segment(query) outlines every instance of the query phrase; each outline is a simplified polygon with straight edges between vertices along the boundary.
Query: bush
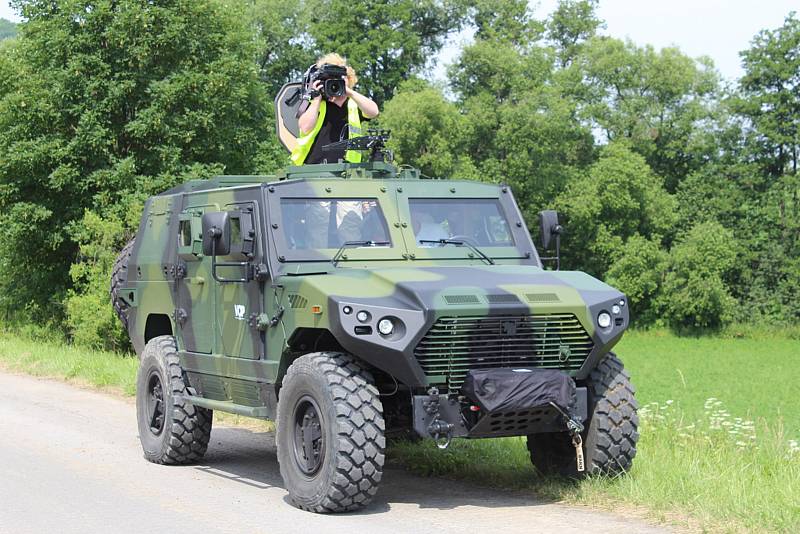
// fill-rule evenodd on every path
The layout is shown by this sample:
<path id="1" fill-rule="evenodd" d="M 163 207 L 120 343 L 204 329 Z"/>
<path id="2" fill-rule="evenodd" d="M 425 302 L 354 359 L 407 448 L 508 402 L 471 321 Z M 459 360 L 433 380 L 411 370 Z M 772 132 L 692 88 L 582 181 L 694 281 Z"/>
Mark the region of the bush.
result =
<path id="1" fill-rule="evenodd" d="M 122 221 L 114 219 L 105 219 L 87 210 L 81 223 L 73 229 L 72 236 L 79 243 L 80 253 L 79 260 L 71 266 L 70 273 L 74 286 L 68 293 L 65 300 L 66 320 L 70 335 L 76 344 L 99 349 L 106 349 L 118 351 L 130 349 L 128 337 L 113 310 L 109 295 L 110 274 L 117 254 L 129 236 L 124 233 Z"/>
<path id="2" fill-rule="evenodd" d="M 663 304 L 666 319 L 671 326 L 678 329 L 691 329 L 704 328 L 719 329 L 732 319 L 736 304 L 725 283 L 725 276 L 734 268 L 738 252 L 738 246 L 731 231 L 724 228 L 718 222 L 710 221 L 695 225 L 687 235 L 670 250 L 669 267 L 663 286 Z"/>
<path id="3" fill-rule="evenodd" d="M 659 319 L 658 299 L 668 263 L 668 254 L 660 248 L 658 243 L 635 234 L 627 242 L 617 258 L 611 266 L 607 274 L 607 282 L 621 290 L 627 295 L 631 309 L 632 320 L 639 326 L 655 323 Z"/>

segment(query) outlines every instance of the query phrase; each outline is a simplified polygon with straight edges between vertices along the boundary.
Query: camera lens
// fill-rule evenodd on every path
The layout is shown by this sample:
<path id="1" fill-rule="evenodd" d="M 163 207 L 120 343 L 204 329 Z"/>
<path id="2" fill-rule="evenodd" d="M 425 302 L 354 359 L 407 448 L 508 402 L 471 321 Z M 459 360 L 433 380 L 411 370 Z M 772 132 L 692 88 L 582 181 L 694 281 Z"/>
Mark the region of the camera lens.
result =
<path id="1" fill-rule="evenodd" d="M 325 81 L 324 87 L 324 91 L 327 96 L 341 96 L 345 94 L 343 81 L 338 79 L 330 79 Z"/>

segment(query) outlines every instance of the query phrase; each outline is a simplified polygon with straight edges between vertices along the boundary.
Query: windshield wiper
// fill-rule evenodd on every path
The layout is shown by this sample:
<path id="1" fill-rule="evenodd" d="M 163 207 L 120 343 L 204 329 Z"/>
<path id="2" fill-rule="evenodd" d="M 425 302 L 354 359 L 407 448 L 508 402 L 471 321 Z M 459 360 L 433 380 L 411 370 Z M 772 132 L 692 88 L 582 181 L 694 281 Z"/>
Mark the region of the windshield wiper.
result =
<path id="1" fill-rule="evenodd" d="M 343 254 L 346 249 L 364 247 L 385 246 L 389 246 L 391 243 L 387 241 L 378 241 L 361 240 L 357 241 L 348 241 L 344 242 L 332 259 L 332 265 L 337 266 L 338 262 L 343 258 Z"/>
<path id="2" fill-rule="evenodd" d="M 433 240 L 421 239 L 417 241 L 421 244 L 427 243 L 436 244 L 452 244 L 458 246 L 466 246 L 490 265 L 494 265 L 495 263 L 493 259 L 488 256 L 474 245 L 465 240 L 451 239 L 443 239 Z"/>

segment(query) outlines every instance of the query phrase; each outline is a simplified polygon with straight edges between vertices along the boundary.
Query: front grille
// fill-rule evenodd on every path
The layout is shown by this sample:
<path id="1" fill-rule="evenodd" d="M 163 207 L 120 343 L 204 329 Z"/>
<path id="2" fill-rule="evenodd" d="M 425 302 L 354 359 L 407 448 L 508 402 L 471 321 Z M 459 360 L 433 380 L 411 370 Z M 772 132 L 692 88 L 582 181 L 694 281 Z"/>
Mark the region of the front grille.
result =
<path id="1" fill-rule="evenodd" d="M 414 353 L 430 384 L 453 393 L 459 392 L 467 372 L 472 369 L 520 367 L 576 370 L 581 366 L 593 348 L 593 342 L 574 314 L 549 314 L 549 315 L 442 317 L 431 328 L 415 349 Z"/>

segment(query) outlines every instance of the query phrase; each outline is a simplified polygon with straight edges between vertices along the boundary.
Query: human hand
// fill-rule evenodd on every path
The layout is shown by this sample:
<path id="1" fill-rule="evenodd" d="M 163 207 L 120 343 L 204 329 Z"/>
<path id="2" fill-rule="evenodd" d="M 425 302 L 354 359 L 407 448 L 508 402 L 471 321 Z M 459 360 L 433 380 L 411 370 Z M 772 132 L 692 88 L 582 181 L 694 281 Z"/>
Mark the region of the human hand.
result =
<path id="1" fill-rule="evenodd" d="M 344 82 L 345 86 L 345 95 L 349 97 L 352 96 L 353 92 L 352 88 L 349 86 L 349 82 L 347 76 L 343 76 L 342 78 Z"/>
<path id="2" fill-rule="evenodd" d="M 315 80 L 311 85 L 312 90 L 316 91 L 317 96 L 313 98 L 315 99 L 321 99 L 322 92 L 323 88 L 323 82 L 320 80 Z"/>

